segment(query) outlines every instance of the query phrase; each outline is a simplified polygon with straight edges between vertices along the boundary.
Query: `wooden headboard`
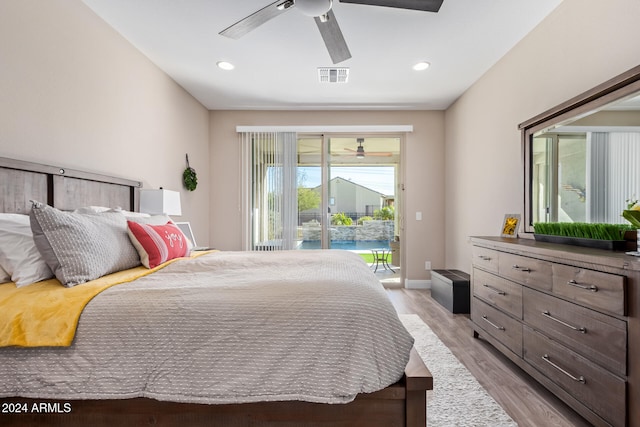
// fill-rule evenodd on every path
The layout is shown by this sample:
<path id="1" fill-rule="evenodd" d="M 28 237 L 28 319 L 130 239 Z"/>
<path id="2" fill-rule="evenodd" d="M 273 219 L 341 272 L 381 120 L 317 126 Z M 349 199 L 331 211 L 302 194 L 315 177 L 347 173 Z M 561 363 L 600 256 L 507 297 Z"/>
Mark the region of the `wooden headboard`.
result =
<path id="1" fill-rule="evenodd" d="M 139 204 L 139 190 L 142 186 L 141 182 L 98 174 L 91 173 L 60 167 L 46 165 L 0 157 L 0 212 L 9 213 L 21 213 L 26 214 L 30 211 L 31 205 L 30 200 L 36 200 L 50 205 L 62 210 L 71 210 L 84 206 L 90 205 L 112 207 L 120 207 L 126 210 L 137 211 Z"/>

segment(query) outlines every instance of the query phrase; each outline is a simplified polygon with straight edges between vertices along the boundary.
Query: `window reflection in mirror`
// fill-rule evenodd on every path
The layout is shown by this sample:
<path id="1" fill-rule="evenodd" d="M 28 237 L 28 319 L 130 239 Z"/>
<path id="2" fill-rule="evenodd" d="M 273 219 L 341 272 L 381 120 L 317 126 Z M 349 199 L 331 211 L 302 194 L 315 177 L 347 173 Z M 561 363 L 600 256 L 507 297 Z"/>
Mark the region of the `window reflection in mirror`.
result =
<path id="1" fill-rule="evenodd" d="M 587 222 L 588 212 L 586 198 L 586 176 L 587 138 L 585 134 L 571 134 L 543 133 L 533 137 L 532 148 L 532 185 L 534 190 L 532 194 L 533 205 L 533 222 Z"/>
<path id="2" fill-rule="evenodd" d="M 582 222 L 627 223 L 621 216 L 622 210 L 626 208 L 628 199 L 640 199 L 640 96 L 636 92 L 622 98 L 558 123 L 543 125 L 528 131 L 527 145 L 528 175 L 527 179 L 528 231 L 533 231 L 529 225 L 538 222 Z"/>

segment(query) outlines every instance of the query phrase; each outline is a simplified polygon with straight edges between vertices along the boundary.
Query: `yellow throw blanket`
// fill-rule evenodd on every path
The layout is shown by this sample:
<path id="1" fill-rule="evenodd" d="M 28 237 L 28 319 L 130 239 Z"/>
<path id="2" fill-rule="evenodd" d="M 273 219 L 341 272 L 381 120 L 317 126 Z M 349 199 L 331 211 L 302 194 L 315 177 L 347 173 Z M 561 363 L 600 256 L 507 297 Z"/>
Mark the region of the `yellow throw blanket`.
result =
<path id="1" fill-rule="evenodd" d="M 17 288 L 14 283 L 0 284 L 0 347 L 14 346 L 29 347 L 58 346 L 70 346 L 74 338 L 78 322 L 83 309 L 96 295 L 112 286 L 128 282 L 147 275 L 183 258 L 178 258 L 166 262 L 152 269 L 141 266 L 111 274 L 86 283 L 69 288 L 64 287 L 56 278 L 36 283 L 25 287 Z M 196 252 L 191 258 L 211 252 Z"/>

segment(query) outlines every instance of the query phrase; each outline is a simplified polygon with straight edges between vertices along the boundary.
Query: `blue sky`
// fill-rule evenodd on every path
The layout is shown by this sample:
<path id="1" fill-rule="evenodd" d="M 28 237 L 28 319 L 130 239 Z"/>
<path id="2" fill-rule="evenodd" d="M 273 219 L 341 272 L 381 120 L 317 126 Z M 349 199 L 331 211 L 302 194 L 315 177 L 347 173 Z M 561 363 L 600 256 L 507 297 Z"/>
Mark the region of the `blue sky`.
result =
<path id="1" fill-rule="evenodd" d="M 394 167 L 386 166 L 346 167 L 339 167 L 335 166 L 331 168 L 331 178 L 340 177 L 387 195 L 393 195 L 395 186 L 394 177 Z M 321 178 L 320 175 L 321 171 L 319 167 L 298 167 L 298 174 L 304 173 L 305 179 L 302 185 L 306 187 L 315 187 L 320 185 Z"/>

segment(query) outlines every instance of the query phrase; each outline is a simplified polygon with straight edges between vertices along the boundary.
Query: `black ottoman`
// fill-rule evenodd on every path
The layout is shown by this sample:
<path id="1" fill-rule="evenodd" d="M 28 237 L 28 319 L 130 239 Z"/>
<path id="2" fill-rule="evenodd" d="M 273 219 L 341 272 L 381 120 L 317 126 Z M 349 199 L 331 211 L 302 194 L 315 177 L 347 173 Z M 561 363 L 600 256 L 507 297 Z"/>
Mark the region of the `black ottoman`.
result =
<path id="1" fill-rule="evenodd" d="M 431 275 L 431 296 L 443 306 L 453 313 L 470 313 L 470 275 L 459 270 L 432 270 Z"/>

